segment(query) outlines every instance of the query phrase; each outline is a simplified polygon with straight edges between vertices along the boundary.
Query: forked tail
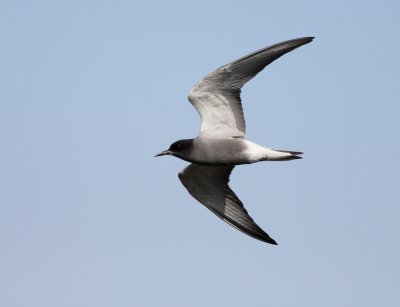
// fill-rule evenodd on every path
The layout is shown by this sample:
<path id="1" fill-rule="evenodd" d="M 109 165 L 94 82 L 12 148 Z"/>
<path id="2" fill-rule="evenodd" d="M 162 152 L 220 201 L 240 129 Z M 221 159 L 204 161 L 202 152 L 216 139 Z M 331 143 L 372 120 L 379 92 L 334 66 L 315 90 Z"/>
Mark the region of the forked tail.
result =
<path id="1" fill-rule="evenodd" d="M 301 154 L 302 156 L 303 152 L 294 151 L 282 150 L 274 149 L 274 150 L 282 153 L 291 154 L 286 156 L 285 156 L 275 160 L 277 161 L 286 161 L 298 159 L 302 159 Z"/>
<path id="2" fill-rule="evenodd" d="M 302 159 L 303 157 L 299 156 L 303 154 L 301 151 L 294 151 L 275 149 L 271 149 L 271 152 L 263 159 L 261 160 L 268 161 L 287 161 L 299 159 Z"/>

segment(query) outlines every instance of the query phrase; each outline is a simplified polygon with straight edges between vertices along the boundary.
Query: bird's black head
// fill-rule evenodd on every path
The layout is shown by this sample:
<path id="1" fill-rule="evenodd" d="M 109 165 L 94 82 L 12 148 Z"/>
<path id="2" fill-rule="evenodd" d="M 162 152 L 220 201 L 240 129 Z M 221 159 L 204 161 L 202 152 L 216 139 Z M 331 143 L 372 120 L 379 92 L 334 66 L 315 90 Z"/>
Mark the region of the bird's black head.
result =
<path id="1" fill-rule="evenodd" d="M 184 140 L 180 140 L 175 142 L 170 145 L 169 150 L 170 151 L 176 153 L 184 152 L 191 149 L 193 141 L 192 139 L 186 139 Z"/>
<path id="2" fill-rule="evenodd" d="M 193 147 L 193 139 L 186 139 L 182 140 L 179 140 L 171 144 L 168 150 L 163 151 L 160 153 L 155 156 L 169 155 L 173 155 L 181 158 L 189 154 Z"/>

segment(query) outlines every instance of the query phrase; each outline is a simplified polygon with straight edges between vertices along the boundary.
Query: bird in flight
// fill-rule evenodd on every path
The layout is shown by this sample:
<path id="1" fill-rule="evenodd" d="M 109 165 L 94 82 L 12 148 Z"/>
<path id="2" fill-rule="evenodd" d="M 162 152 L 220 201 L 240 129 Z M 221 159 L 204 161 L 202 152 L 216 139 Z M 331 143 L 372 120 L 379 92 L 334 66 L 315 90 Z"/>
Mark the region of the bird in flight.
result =
<path id="1" fill-rule="evenodd" d="M 231 172 L 236 165 L 249 164 L 264 161 L 282 161 L 300 159 L 302 152 L 285 150 L 278 150 L 265 147 L 252 142 L 246 139 L 245 122 L 240 96 L 243 85 L 254 77 L 268 65 L 283 55 L 299 47 L 312 41 L 314 37 L 303 37 L 282 42 L 262 49 L 223 66 L 208 74 L 193 87 L 188 98 L 190 102 L 198 112 L 201 118 L 200 134 L 197 138 L 179 140 L 170 145 L 169 149 L 163 151 L 155 156 L 171 155 L 192 163 L 181 171 L 178 176 L 182 183 L 191 195 L 215 214 L 227 223 L 248 235 L 261 241 L 272 244 L 278 244 L 265 231 L 258 226 L 250 216 L 240 200 L 228 185 Z"/>

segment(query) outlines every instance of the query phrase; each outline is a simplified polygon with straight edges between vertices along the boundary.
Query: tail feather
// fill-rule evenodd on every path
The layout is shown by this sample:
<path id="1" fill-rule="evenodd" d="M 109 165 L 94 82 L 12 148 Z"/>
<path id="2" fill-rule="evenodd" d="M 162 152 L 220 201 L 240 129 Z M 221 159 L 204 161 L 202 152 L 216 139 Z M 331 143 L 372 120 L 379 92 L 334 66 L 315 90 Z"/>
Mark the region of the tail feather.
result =
<path id="1" fill-rule="evenodd" d="M 278 160 L 276 161 L 286 161 L 298 159 L 302 159 L 302 157 L 297 155 L 290 155 L 292 156 L 285 157 Z"/>
<path id="2" fill-rule="evenodd" d="M 301 154 L 302 156 L 303 152 L 294 151 L 282 150 L 276 150 L 275 148 L 275 150 L 280 152 L 292 154 L 290 156 L 284 157 L 278 160 L 279 161 L 286 161 L 298 159 L 302 159 Z"/>
<path id="3" fill-rule="evenodd" d="M 293 155 L 302 155 L 303 153 L 304 152 L 292 151 L 285 150 L 273 149 L 280 152 L 289 153 Z"/>

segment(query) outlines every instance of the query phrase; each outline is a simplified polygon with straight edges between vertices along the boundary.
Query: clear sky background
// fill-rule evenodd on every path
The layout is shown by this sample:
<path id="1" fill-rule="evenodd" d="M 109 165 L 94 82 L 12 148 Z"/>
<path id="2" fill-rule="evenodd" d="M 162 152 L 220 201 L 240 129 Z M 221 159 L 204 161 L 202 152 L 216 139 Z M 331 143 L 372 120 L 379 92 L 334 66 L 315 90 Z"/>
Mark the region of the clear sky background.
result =
<path id="1" fill-rule="evenodd" d="M 397 1 L 206 1 L 1 1 L 0 9 L 0 306 L 10 307 L 107 306 L 304 306 L 380 306 L 391 307 L 400 306 L 400 161 L 400 59 L 400 6 Z M 243 98 L 249 139 L 269 147 L 305 151 L 304 160 L 276 163 L 263 163 L 237 167 L 232 174 L 231 185 L 257 223 L 279 242 L 278 246 L 269 245 L 246 236 L 224 223 L 192 198 L 178 180 L 177 173 L 188 164 L 173 157 L 152 158 L 176 139 L 195 137 L 198 133 L 200 118 L 187 100 L 188 91 L 204 75 L 218 67 L 258 49 L 285 40 L 303 36 L 316 36 L 315 41 L 280 58 L 244 87 Z"/>

